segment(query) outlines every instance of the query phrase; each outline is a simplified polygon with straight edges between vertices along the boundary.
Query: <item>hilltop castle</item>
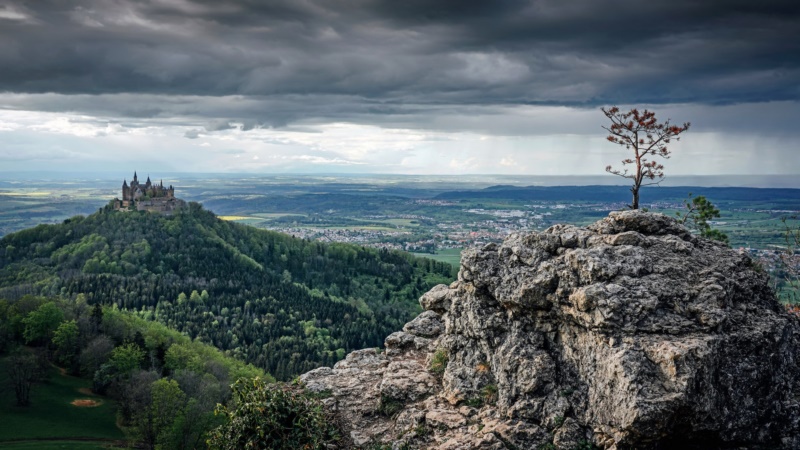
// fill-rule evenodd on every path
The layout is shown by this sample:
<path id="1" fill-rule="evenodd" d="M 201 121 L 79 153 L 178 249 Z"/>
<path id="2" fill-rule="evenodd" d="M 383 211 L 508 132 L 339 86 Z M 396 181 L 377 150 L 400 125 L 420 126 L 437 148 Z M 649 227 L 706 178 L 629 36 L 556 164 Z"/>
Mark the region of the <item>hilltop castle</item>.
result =
<path id="1" fill-rule="evenodd" d="M 149 176 L 144 184 L 139 182 L 137 173 L 135 171 L 132 181 L 129 186 L 125 178 L 122 187 L 122 200 L 118 199 L 114 199 L 114 210 L 131 210 L 157 212 L 170 214 L 173 211 L 181 208 L 185 206 L 185 202 L 175 197 L 174 193 L 175 191 L 173 186 L 165 187 L 162 180 L 157 184 L 152 183 Z"/>

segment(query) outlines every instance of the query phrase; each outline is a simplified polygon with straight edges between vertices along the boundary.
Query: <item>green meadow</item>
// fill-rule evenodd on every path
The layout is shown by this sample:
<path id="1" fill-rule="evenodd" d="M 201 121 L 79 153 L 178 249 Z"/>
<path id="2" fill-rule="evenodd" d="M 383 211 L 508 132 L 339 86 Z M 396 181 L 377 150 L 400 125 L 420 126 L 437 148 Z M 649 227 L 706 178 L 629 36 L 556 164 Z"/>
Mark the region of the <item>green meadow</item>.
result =
<path id="1" fill-rule="evenodd" d="M 461 254 L 462 248 L 451 248 L 447 249 L 443 249 L 437 250 L 435 254 L 425 253 L 414 253 L 415 256 L 427 258 L 442 262 L 448 263 L 457 270 L 460 266 Z"/>
<path id="2" fill-rule="evenodd" d="M 89 381 L 75 377 L 64 375 L 55 367 L 51 369 L 48 380 L 34 385 L 31 392 L 31 405 L 26 407 L 16 407 L 14 392 L 8 377 L 8 359 L 3 357 L 0 361 L 0 386 L 4 386 L 0 393 L 0 449 L 36 449 L 40 450 L 59 449 L 91 449 L 110 448 L 115 445 L 124 445 L 125 436 L 116 425 L 116 405 L 109 399 L 91 394 Z M 71 403 L 77 400 L 93 400 L 98 406 L 86 407 L 76 406 Z"/>

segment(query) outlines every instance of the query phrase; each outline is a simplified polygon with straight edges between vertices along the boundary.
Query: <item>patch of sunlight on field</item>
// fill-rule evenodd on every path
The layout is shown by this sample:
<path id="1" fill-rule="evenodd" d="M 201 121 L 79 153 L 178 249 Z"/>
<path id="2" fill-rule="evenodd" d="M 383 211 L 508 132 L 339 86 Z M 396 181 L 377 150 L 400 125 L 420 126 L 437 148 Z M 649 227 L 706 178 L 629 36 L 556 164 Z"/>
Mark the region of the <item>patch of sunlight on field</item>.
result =
<path id="1" fill-rule="evenodd" d="M 255 213 L 254 215 L 260 218 L 270 219 L 277 218 L 292 216 L 307 217 L 307 214 L 291 213 Z"/>
<path id="2" fill-rule="evenodd" d="M 45 197 L 53 194 L 50 192 L 0 192 L 0 196 L 26 197 Z"/>
<path id="3" fill-rule="evenodd" d="M 259 217 L 247 216 L 218 216 L 218 218 L 227 221 L 239 221 L 251 219 L 259 219 Z"/>

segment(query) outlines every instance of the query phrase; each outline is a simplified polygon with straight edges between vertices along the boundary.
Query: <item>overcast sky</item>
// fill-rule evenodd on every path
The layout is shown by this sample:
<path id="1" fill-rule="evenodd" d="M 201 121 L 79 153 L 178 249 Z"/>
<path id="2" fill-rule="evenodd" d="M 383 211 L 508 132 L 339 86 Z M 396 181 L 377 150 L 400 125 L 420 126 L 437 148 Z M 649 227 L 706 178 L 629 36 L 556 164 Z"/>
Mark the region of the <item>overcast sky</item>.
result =
<path id="1" fill-rule="evenodd" d="M 581 175 L 602 173 L 604 167 L 627 157 L 625 150 L 604 141 L 602 106 L 650 108 L 661 119 L 693 123 L 665 164 L 667 174 L 800 174 L 800 3 L 796 0 L 608 0 L 234 0 L 0 0 L 0 172 L 28 170 L 177 172 L 352 173 Z"/>

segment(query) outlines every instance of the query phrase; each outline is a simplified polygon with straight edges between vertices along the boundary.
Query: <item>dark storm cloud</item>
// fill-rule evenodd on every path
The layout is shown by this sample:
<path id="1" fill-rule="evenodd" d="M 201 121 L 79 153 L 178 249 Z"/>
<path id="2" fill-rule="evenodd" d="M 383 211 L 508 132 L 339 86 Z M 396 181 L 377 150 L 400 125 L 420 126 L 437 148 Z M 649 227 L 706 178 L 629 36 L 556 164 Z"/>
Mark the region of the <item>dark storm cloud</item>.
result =
<path id="1" fill-rule="evenodd" d="M 794 0 L 737 1 L 655 0 L 574 1 L 356 0 L 279 0 L 275 1 L 145 0 L 84 1 L 34 0 L 0 4 L 0 91 L 15 93 L 94 94 L 147 94 L 173 97 L 161 102 L 102 102 L 103 97 L 43 97 L 41 108 L 65 111 L 108 110 L 109 116 L 158 117 L 184 111 L 185 116 L 210 115 L 208 129 L 226 128 L 232 119 L 246 128 L 261 124 L 278 127 L 300 119 L 381 115 L 402 119 L 433 108 L 460 108 L 530 104 L 588 106 L 611 103 L 726 103 L 798 100 L 800 88 L 800 3 Z M 225 97 L 216 111 L 192 111 L 203 106 L 202 97 Z"/>

